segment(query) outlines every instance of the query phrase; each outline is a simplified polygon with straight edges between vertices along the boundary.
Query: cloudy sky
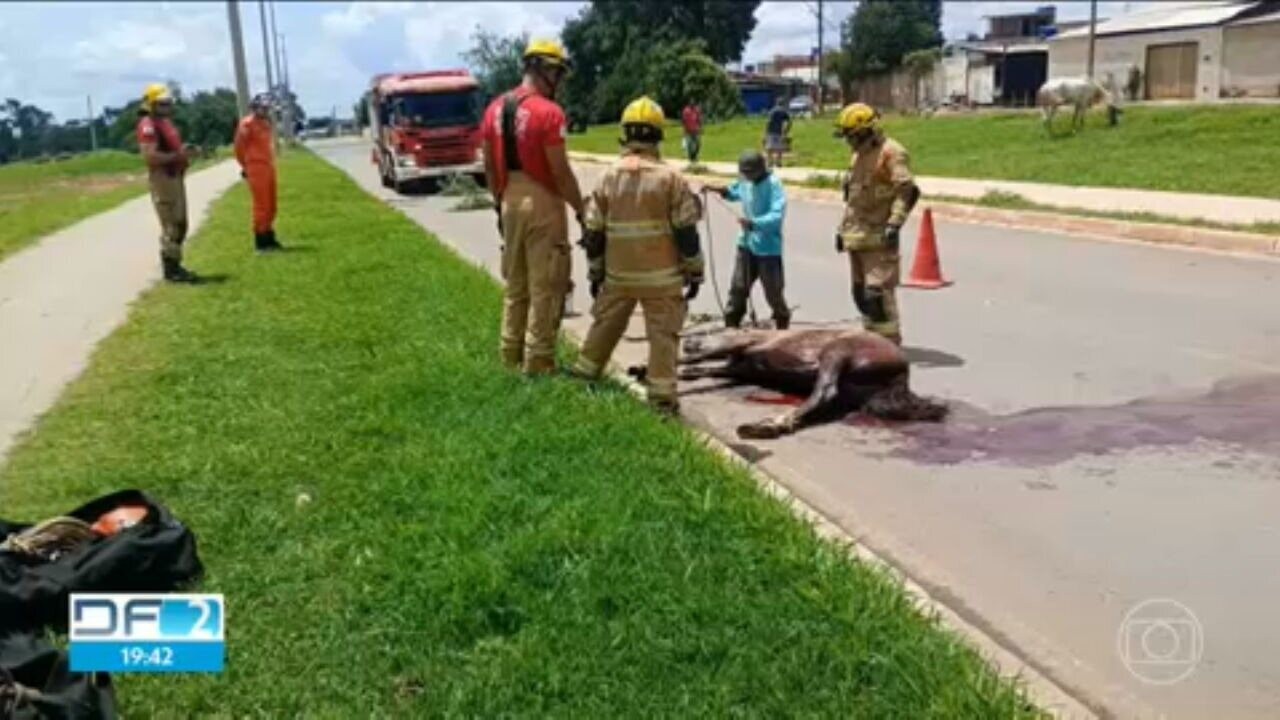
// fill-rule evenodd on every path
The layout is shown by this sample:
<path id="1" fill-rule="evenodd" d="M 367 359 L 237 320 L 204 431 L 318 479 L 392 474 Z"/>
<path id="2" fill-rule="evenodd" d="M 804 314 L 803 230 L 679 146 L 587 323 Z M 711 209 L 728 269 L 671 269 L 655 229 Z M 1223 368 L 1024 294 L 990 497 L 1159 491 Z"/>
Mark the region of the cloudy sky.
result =
<path id="1" fill-rule="evenodd" d="M 122 104 L 156 79 L 170 79 L 189 89 L 234 85 L 225 2 L 71 3 L 4 2 L 0 4 L 0 98 L 15 97 L 51 110 L 60 119 L 84 115 L 88 95 L 97 107 Z M 391 70 L 456 66 L 476 25 L 498 33 L 554 35 L 586 2 L 279 2 L 276 6 L 277 29 L 284 34 L 292 84 L 309 114 L 347 114 L 373 74 Z M 766 59 L 777 53 L 805 53 L 816 44 L 816 20 L 811 11 L 814 2 L 765 2 L 757 12 L 758 26 L 745 54 L 747 62 Z M 949 38 L 982 31 L 984 15 L 1031 9 L 1045 2 L 947 2 L 944 7 L 944 30 Z M 245 1 L 239 4 L 253 92 L 266 87 L 259 3 Z M 853 2 L 826 2 L 826 43 L 835 44 L 840 21 L 852 10 Z M 1059 2 L 1061 19 L 1076 19 L 1088 16 L 1088 2 Z M 1103 16 L 1142 6 L 1143 2 L 1101 2 Z"/>

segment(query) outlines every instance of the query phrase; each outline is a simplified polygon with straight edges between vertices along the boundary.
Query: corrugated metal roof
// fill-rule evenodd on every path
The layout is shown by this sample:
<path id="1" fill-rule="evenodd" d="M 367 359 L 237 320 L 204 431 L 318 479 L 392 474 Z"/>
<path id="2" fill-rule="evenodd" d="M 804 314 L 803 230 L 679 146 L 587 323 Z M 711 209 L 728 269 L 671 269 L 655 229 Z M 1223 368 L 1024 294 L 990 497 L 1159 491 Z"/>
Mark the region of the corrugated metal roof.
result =
<path id="1" fill-rule="evenodd" d="M 1258 2 L 1242 2 L 1236 1 L 1171 3 L 1161 4 L 1151 8 L 1119 16 L 1098 23 L 1096 30 L 1098 36 L 1159 31 L 1179 28 L 1220 25 L 1248 10 L 1262 4 Z M 1059 34 L 1054 39 L 1066 39 L 1088 37 L 1088 25 Z"/>
<path id="2" fill-rule="evenodd" d="M 1229 26 L 1237 26 L 1258 24 L 1280 22 L 1280 8 L 1277 8 L 1274 12 L 1270 12 L 1255 16 L 1232 21 L 1226 24 Z"/>

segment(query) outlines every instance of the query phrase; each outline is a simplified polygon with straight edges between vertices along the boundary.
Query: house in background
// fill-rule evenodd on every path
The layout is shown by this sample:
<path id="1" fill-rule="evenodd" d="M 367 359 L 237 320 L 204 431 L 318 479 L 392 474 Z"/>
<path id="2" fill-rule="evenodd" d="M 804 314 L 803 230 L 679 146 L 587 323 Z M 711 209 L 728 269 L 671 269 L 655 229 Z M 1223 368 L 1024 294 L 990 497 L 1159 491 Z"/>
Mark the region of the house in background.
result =
<path id="1" fill-rule="evenodd" d="M 1095 46 L 1095 76 L 1104 84 L 1123 89 L 1135 67 L 1138 73 L 1138 99 L 1175 99 L 1209 101 L 1224 97 L 1280 97 L 1280 1 L 1270 0 L 1263 2 L 1209 2 L 1164 4 L 1097 23 Z M 1049 40 L 1049 77 L 1085 76 L 1088 46 L 1088 27 L 1061 32 Z"/>
<path id="2" fill-rule="evenodd" d="M 791 98 L 802 95 L 814 97 L 816 83 L 810 82 L 802 78 L 773 73 L 766 74 L 757 71 L 758 66 L 746 65 L 743 71 L 728 70 L 729 79 L 738 87 L 748 116 L 767 113 L 779 99 L 787 103 Z"/>
<path id="3" fill-rule="evenodd" d="M 1014 106 L 1033 106 L 1036 92 L 1048 77 L 1048 38 L 1060 30 L 1055 6 L 1042 6 L 1031 12 L 987 16 L 988 30 L 983 38 L 953 43 L 945 49 L 943 63 L 942 94 L 944 101 L 984 105 L 994 104 Z"/>

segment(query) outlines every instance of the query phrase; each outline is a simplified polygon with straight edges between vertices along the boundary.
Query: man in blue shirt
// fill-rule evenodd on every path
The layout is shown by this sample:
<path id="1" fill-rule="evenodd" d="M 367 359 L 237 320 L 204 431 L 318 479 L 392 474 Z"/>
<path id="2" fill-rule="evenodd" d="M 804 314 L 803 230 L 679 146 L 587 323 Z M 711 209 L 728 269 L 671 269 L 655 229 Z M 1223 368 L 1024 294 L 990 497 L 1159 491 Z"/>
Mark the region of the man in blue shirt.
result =
<path id="1" fill-rule="evenodd" d="M 788 149 L 787 137 L 791 131 L 792 119 L 785 107 L 782 98 L 778 98 L 767 119 L 764 143 L 765 150 L 768 154 L 770 168 L 782 167 L 783 155 Z"/>
<path id="2" fill-rule="evenodd" d="M 727 187 L 708 187 L 728 200 L 741 202 L 743 216 L 738 220 L 743 232 L 738 236 L 736 261 L 724 320 L 727 327 L 738 328 L 746 311 L 748 297 L 757 278 L 763 283 L 766 298 L 772 309 L 776 329 L 787 329 L 790 321 L 790 310 L 783 295 L 784 281 L 782 258 L 782 230 L 786 207 L 786 200 L 783 185 L 768 169 L 762 154 L 749 150 L 739 158 L 740 180 Z"/>

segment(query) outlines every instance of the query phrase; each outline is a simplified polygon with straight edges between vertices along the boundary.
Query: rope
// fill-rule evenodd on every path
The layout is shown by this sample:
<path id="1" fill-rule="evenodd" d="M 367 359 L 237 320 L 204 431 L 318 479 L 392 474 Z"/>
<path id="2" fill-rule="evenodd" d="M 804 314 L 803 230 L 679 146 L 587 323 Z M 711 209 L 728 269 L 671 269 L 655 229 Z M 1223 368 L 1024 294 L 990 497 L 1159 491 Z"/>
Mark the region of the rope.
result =
<path id="1" fill-rule="evenodd" d="M 709 207 L 704 210 L 704 221 L 707 238 L 708 252 L 708 263 L 711 276 L 712 288 L 722 319 L 726 316 L 726 310 L 723 302 L 718 284 L 714 254 L 714 241 L 710 216 Z M 759 324 L 751 293 L 748 293 L 747 301 L 750 325 L 759 328 Z M 731 205 L 717 194 L 713 195 L 731 212 L 736 216 Z M 704 196 L 711 194 L 705 185 L 700 189 Z"/>

